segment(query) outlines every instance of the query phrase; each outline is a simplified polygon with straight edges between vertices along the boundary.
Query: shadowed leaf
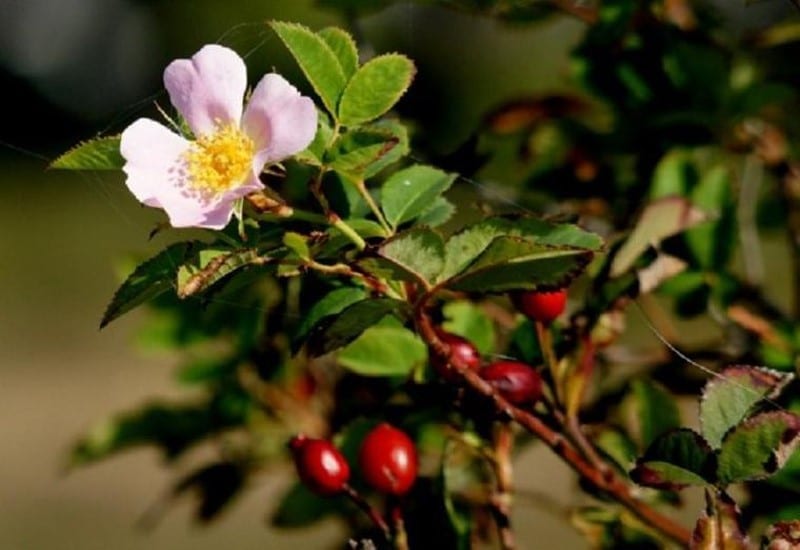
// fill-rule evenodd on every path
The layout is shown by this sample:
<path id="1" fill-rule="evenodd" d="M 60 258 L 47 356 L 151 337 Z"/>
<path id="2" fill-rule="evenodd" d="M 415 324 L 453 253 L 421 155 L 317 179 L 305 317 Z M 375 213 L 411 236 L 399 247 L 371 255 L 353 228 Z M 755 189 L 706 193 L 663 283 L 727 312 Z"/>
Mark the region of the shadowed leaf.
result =
<path id="1" fill-rule="evenodd" d="M 214 284 L 233 272 L 250 265 L 261 265 L 267 260 L 254 249 L 227 250 L 213 249 L 205 249 L 199 251 L 192 259 L 182 264 L 177 272 L 177 293 L 180 298 L 184 298 L 204 292 Z"/>
<path id="2" fill-rule="evenodd" d="M 668 432 L 656 438 L 642 457 L 637 460 L 636 466 L 631 473 L 632 479 L 641 485 L 663 489 L 677 489 L 689 485 L 708 485 L 713 475 L 714 457 L 711 449 L 699 434 L 685 428 Z"/>
<path id="3" fill-rule="evenodd" d="M 645 208 L 632 232 L 614 257 L 611 268 L 611 276 L 616 277 L 630 269 L 642 253 L 652 246 L 656 246 L 665 239 L 681 232 L 706 220 L 706 215 L 682 197 L 665 197 L 652 202 Z"/>
<path id="4" fill-rule="evenodd" d="M 130 310 L 166 292 L 175 289 L 175 277 L 179 267 L 185 260 L 201 243 L 195 241 L 174 243 L 149 260 L 137 266 L 118 289 L 114 295 L 104 314 L 100 324 L 100 329 Z"/>
<path id="5" fill-rule="evenodd" d="M 368 328 L 374 325 L 387 315 L 391 314 L 405 321 L 410 315 L 409 305 L 405 302 L 388 298 L 362 300 L 343 309 L 338 315 L 327 318 L 316 325 L 309 335 L 309 353 L 313 356 L 324 354 L 344 346 L 356 339 Z"/>

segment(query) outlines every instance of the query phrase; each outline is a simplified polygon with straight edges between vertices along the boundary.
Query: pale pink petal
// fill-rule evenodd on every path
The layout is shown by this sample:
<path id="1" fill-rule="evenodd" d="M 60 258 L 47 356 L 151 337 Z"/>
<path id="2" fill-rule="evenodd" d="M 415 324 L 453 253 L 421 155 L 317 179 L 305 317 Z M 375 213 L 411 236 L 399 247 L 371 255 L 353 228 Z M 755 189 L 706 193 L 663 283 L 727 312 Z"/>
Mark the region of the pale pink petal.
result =
<path id="1" fill-rule="evenodd" d="M 242 113 L 242 104 L 247 80 L 246 67 L 241 57 L 231 49 L 218 45 L 206 45 L 190 59 L 179 59 L 172 62 L 164 71 L 164 83 L 172 103 L 188 123 L 196 136 L 212 133 L 218 123 L 239 125 Z"/>
<path id="2" fill-rule="evenodd" d="M 127 176 L 126 184 L 135 197 L 141 202 L 150 206 L 161 207 L 165 192 L 174 187 L 174 183 L 182 169 L 182 157 L 189 148 L 191 143 L 153 120 L 143 118 L 136 121 L 125 129 L 121 136 L 120 151 L 126 162 L 123 169 Z"/>
<path id="3" fill-rule="evenodd" d="M 266 163 L 279 161 L 303 150 L 312 142 L 317 129 L 317 114 L 313 101 L 309 98 L 301 95 L 298 90 L 278 74 L 272 73 L 264 76 L 254 90 L 244 113 L 242 127 L 246 134 L 254 141 L 257 151 L 253 169 L 260 171 Z"/>
<path id="4" fill-rule="evenodd" d="M 123 169 L 127 176 L 127 185 L 136 198 L 147 205 L 164 209 L 173 227 L 203 227 L 213 229 L 222 229 L 231 218 L 233 201 L 264 186 L 252 175 L 241 185 L 221 195 L 206 194 L 194 187 L 186 171 L 185 154 L 191 146 L 190 142 L 154 121 L 147 119 L 138 119 L 122 133 L 120 151 L 126 162 Z"/>

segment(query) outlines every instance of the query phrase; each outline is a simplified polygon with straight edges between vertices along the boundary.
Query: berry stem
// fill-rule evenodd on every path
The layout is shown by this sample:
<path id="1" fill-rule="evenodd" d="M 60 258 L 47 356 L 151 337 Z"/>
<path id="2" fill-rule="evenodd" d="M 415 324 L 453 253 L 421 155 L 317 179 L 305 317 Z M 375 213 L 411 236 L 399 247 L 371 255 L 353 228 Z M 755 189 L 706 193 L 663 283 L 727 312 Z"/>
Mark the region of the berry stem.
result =
<path id="1" fill-rule="evenodd" d="M 452 367 L 461 375 L 466 385 L 474 391 L 490 400 L 497 411 L 505 414 L 508 419 L 516 422 L 547 445 L 580 476 L 599 490 L 611 496 L 640 519 L 670 539 L 682 545 L 687 545 L 691 535 L 690 531 L 669 517 L 634 496 L 630 486 L 609 467 L 599 468 L 588 459 L 567 439 L 560 433 L 552 429 L 539 418 L 530 412 L 514 406 L 501 396 L 493 387 L 476 373 L 458 365 Z M 418 302 L 415 312 L 415 320 L 420 334 L 427 343 L 431 352 L 443 355 L 448 350 L 438 337 L 431 319 L 425 310 L 428 301 L 423 298 Z"/>
<path id="2" fill-rule="evenodd" d="M 399 502 L 393 497 L 390 501 L 390 514 L 394 531 L 394 546 L 395 550 L 409 550 L 408 539 L 401 506 Z"/>
<path id="3" fill-rule="evenodd" d="M 348 484 L 344 488 L 345 494 L 364 512 L 365 512 L 375 526 L 381 530 L 386 540 L 391 542 L 392 538 L 391 530 L 382 516 L 361 494 Z"/>
<path id="4" fill-rule="evenodd" d="M 516 547 L 514 534 L 511 523 L 511 515 L 513 496 L 512 482 L 513 478 L 512 454 L 514 442 L 513 426 L 508 422 L 502 421 L 495 424 L 493 434 L 493 462 L 496 481 L 496 488 L 494 494 L 490 498 L 490 503 L 497 527 L 502 550 L 512 550 Z"/>
<path id="5" fill-rule="evenodd" d="M 553 347 L 552 335 L 548 325 L 540 321 L 535 321 L 534 323 L 538 341 L 540 346 L 545 363 L 550 373 L 553 386 L 553 396 L 556 404 L 563 403 L 564 399 L 562 376 Z"/>

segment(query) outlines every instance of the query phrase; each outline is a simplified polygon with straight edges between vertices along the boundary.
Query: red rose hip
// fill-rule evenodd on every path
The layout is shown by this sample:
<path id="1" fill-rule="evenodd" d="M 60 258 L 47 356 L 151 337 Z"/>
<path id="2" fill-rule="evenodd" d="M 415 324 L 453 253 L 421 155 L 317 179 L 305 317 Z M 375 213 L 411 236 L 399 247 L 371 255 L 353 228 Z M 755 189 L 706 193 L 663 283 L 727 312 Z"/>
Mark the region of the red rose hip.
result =
<path id="1" fill-rule="evenodd" d="M 470 370 L 477 370 L 481 363 L 481 357 L 476 347 L 468 340 L 460 336 L 440 330 L 436 330 L 441 341 L 449 347 L 449 361 L 451 364 L 466 368 Z M 432 365 L 436 371 L 445 381 L 452 382 L 456 382 L 460 379 L 454 367 L 448 364 L 448 360 L 439 355 L 433 355 L 431 361 Z"/>
<path id="2" fill-rule="evenodd" d="M 308 438 L 303 435 L 297 435 L 290 440 L 289 445 L 300 480 L 312 491 L 323 496 L 331 496 L 343 491 L 349 479 L 350 469 L 346 460 L 339 450 L 329 441 L 325 440 Z"/>
<path id="3" fill-rule="evenodd" d="M 528 291 L 516 293 L 512 297 L 515 307 L 522 313 L 533 321 L 538 321 L 545 324 L 548 324 L 555 320 L 565 309 L 567 297 L 567 292 L 565 288 L 551 291 Z"/>
<path id="4" fill-rule="evenodd" d="M 515 405 L 532 404 L 539 400 L 542 394 L 542 382 L 540 374 L 530 366 L 522 362 L 506 360 L 498 361 L 487 366 L 480 371 L 480 376 L 495 388 L 506 400 Z"/>
<path id="5" fill-rule="evenodd" d="M 378 491 L 392 495 L 402 495 L 408 492 L 416 480 L 418 467 L 418 461 L 416 449 L 412 440 L 403 432 L 386 423 L 381 423 L 370 431 L 362 442 L 359 454 L 359 464 L 362 477 L 371 486 Z"/>

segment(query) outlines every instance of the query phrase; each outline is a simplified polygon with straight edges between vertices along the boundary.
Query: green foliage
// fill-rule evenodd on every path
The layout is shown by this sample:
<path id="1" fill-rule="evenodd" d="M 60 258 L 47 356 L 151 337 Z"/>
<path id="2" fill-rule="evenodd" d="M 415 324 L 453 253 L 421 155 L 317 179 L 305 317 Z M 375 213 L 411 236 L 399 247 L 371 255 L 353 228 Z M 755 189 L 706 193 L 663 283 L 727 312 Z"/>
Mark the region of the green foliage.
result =
<path id="1" fill-rule="evenodd" d="M 434 201 L 452 185 L 456 176 L 428 166 L 420 165 L 415 165 L 394 173 L 386 180 L 381 189 L 381 206 L 387 222 L 395 228 L 402 224 L 412 220 L 426 212 Z"/>
<path id="2" fill-rule="evenodd" d="M 274 21 L 269 24 L 292 54 L 305 75 L 329 112 L 336 116 L 338 103 L 347 83 L 345 73 L 336 54 L 327 41 L 304 26 L 292 23 Z"/>
<path id="3" fill-rule="evenodd" d="M 503 532 L 508 449 L 501 436 L 510 426 L 541 426 L 549 447 L 578 471 L 592 471 L 581 486 L 599 499 L 570 518 L 595 548 L 664 548 L 664 524 L 649 523 L 656 505 L 680 503 L 673 491 L 686 486 L 704 487 L 709 502 L 693 533 L 692 549 L 745 548 L 741 516 L 754 525 L 766 524 L 759 486 L 797 492 L 797 423 L 790 375 L 746 364 L 768 356 L 771 367 L 795 371 L 800 343 L 798 326 L 780 285 L 759 279 L 762 234 L 787 225 L 796 244 L 797 190 L 795 70 L 773 46 L 795 44 L 793 27 L 764 29 L 745 42 L 730 34 L 700 2 L 609 0 L 598 5 L 459 0 L 440 4 L 508 22 L 525 23 L 564 8 L 587 24 L 572 54 L 576 94 L 504 98 L 488 112 L 471 115 L 476 130 L 455 150 L 444 154 L 426 120 L 383 119 L 410 87 L 417 68 L 405 55 L 358 48 L 350 33 L 334 27 L 315 32 L 295 23 L 270 22 L 320 99 L 318 132 L 308 149 L 261 174 L 266 190 L 242 200 L 239 224 L 196 241 L 175 244 L 136 268 L 116 293 L 103 318 L 102 326 L 147 301 L 154 305 L 149 338 L 187 353 L 176 377 L 198 396 L 190 403 L 149 405 L 111 420 L 81 440 L 73 451 L 73 464 L 90 463 L 135 445 L 155 445 L 171 460 L 206 442 L 220 455 L 175 483 L 171 494 L 199 493 L 198 519 L 213 519 L 268 463 L 285 458 L 284 441 L 296 431 L 331 436 L 355 468 L 360 440 L 377 421 L 388 420 L 417 436 L 423 473 L 403 503 L 411 548 L 433 545 L 470 549 L 495 521 Z M 468 376 L 452 383 L 425 367 L 440 350 L 435 336 L 441 328 L 475 344 L 485 365 L 499 356 L 528 361 L 542 376 L 547 401 L 504 410 L 493 391 Z M 272 522 L 298 528 L 330 515 L 344 517 L 358 530 L 365 515 L 342 498 L 319 498 L 298 485 L 285 494 Z M 699 410 L 700 433 L 680 426 L 679 395 L 696 392 L 703 372 L 641 338 L 627 304 L 658 289 L 641 304 L 659 338 L 718 372 L 705 383 Z M 526 319 L 512 309 L 521 290 L 546 291 L 569 287 L 568 310 L 549 326 Z M 102 138 L 79 146 L 52 163 L 59 169 L 120 169 L 119 138 Z M 390 2 L 326 0 L 319 4 L 344 10 L 351 21 Z M 725 491 L 733 483 L 754 496 L 742 515 Z M 671 316 L 698 317 L 713 329 L 692 335 Z M 787 515 L 794 509 L 773 502 L 768 514 Z M 461 116 L 458 89 L 453 92 L 452 115 Z M 414 119 L 417 104 L 400 111 Z M 631 488 L 631 480 L 658 491 Z M 516 437 L 519 447 L 534 438 Z"/>
<path id="4" fill-rule="evenodd" d="M 400 54 L 385 54 L 372 59 L 358 69 L 348 83 L 342 94 L 338 110 L 338 117 L 341 123 L 346 126 L 352 126 L 366 123 L 375 119 L 387 112 L 400 98 L 406 91 L 410 85 L 415 71 L 414 66 L 410 59 Z"/>
<path id="5" fill-rule="evenodd" d="M 190 253 L 199 246 L 197 242 L 181 242 L 170 246 L 149 260 L 136 267 L 116 292 L 105 312 L 100 324 L 101 328 L 125 313 L 146 302 L 174 288 L 176 275 L 180 266 Z"/>
<path id="6" fill-rule="evenodd" d="M 337 356 L 338 363 L 350 371 L 366 376 L 408 376 L 415 369 L 423 365 L 427 359 L 427 347 L 415 333 L 401 326 L 393 318 L 385 318 L 382 322 L 368 328 L 356 339 L 345 347 L 341 349 Z"/>
<path id="7" fill-rule="evenodd" d="M 754 406 L 765 398 L 774 397 L 791 378 L 787 375 L 767 369 L 744 366 L 734 366 L 723 370 L 719 376 L 709 381 L 704 390 L 700 408 L 700 416 L 703 436 L 713 447 L 718 448 L 726 433 L 744 419 L 752 411 Z"/>
<path id="8" fill-rule="evenodd" d="M 73 170 L 118 170 L 122 168 L 125 162 L 119 151 L 120 140 L 118 136 L 98 138 L 81 143 L 55 159 L 50 165 L 51 168 Z"/>

